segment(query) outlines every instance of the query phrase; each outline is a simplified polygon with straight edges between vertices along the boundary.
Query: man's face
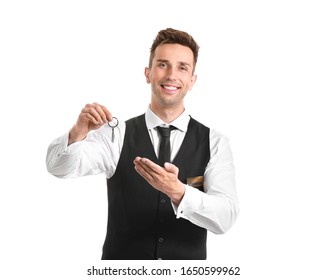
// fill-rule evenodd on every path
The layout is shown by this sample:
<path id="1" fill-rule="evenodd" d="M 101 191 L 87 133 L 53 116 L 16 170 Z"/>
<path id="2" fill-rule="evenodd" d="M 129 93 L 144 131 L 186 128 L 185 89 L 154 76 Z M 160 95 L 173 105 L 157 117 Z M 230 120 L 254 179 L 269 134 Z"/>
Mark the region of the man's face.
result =
<path id="1" fill-rule="evenodd" d="M 184 108 L 183 100 L 188 91 L 191 90 L 196 80 L 196 76 L 193 75 L 194 65 L 193 51 L 190 48 L 177 44 L 165 44 L 157 47 L 153 59 L 151 69 L 147 68 L 145 70 L 146 81 L 151 84 L 152 93 L 151 104 L 163 108 Z"/>

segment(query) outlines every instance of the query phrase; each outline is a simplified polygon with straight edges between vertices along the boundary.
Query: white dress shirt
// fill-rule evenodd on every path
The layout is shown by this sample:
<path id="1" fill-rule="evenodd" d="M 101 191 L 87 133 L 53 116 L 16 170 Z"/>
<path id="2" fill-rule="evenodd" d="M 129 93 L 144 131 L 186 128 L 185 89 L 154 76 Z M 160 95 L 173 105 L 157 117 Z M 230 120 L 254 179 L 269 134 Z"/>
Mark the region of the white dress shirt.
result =
<path id="1" fill-rule="evenodd" d="M 239 210 L 235 182 L 235 175 L 232 155 L 228 139 L 223 135 L 214 130 L 210 129 L 210 160 L 205 170 L 204 179 L 204 192 L 185 184 L 185 193 L 181 202 L 178 207 L 172 204 L 177 218 L 184 218 L 199 226 L 207 229 L 215 233 L 224 233 L 232 226 L 238 216 Z M 124 122 L 120 122 L 118 126 L 114 129 L 114 141 L 112 141 L 112 128 L 106 124 L 101 128 L 95 131 L 90 132 L 84 140 L 74 143 L 68 146 L 68 132 L 53 141 L 50 145 L 48 149 L 46 161 L 48 171 L 55 176 L 62 178 L 70 178 L 105 173 L 107 178 L 110 178 L 115 172 L 123 145 L 126 126 Z M 173 160 L 177 153 L 185 136 L 190 118 L 185 110 L 176 120 L 169 124 L 178 128 L 171 131 L 171 156 Z M 145 119 L 147 128 L 156 153 L 158 156 L 159 144 L 159 136 L 156 128 L 158 125 L 167 126 L 162 120 L 153 113 L 149 107 L 145 114 Z"/>

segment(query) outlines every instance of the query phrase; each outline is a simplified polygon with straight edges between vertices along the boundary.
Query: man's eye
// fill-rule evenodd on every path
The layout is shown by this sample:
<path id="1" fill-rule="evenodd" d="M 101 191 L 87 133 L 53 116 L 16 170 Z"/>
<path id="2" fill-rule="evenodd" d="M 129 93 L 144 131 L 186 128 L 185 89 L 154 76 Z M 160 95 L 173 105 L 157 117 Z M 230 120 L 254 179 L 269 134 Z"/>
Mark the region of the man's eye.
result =
<path id="1" fill-rule="evenodd" d="M 163 68 L 166 67 L 166 63 L 161 63 L 160 62 L 159 67 Z"/>

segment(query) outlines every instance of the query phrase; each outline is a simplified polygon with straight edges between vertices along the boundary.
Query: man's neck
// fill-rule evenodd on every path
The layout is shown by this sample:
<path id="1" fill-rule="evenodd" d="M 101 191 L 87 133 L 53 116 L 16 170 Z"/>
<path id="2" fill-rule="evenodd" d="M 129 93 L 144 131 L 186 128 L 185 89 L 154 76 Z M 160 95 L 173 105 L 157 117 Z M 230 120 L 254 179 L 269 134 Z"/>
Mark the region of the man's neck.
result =
<path id="1" fill-rule="evenodd" d="M 168 124 L 170 123 L 179 117 L 184 111 L 185 110 L 184 107 L 178 108 L 161 108 L 152 104 L 150 104 L 150 107 L 153 113 L 157 115 L 161 120 Z"/>

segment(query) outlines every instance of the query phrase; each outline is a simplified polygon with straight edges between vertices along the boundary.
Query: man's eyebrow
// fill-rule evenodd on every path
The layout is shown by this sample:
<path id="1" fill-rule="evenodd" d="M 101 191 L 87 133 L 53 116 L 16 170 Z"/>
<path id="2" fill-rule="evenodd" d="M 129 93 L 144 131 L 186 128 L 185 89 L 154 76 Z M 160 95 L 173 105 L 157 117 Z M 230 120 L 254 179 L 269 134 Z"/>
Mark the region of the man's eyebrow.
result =
<path id="1" fill-rule="evenodd" d="M 180 62 L 179 61 L 180 65 L 192 67 L 189 63 L 185 62 Z"/>
<path id="2" fill-rule="evenodd" d="M 157 62 L 162 62 L 169 63 L 169 60 L 163 59 L 157 59 Z"/>

